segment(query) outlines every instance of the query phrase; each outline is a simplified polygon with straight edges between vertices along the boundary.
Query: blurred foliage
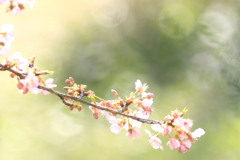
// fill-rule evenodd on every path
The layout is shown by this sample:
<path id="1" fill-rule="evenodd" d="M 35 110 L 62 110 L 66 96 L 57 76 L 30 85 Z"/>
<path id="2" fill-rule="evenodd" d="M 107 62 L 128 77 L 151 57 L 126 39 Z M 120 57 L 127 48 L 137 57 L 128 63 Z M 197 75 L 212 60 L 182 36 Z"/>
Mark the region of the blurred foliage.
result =
<path id="1" fill-rule="evenodd" d="M 16 38 L 12 48 L 12 52 L 19 51 L 26 56 L 36 55 L 36 66 L 42 69 L 54 70 L 54 74 L 46 77 L 52 77 L 58 85 L 57 90 L 62 91 L 65 79 L 71 76 L 79 83 L 87 84 L 89 89 L 94 90 L 97 95 L 106 99 L 115 98 L 109 91 L 114 88 L 123 97 L 134 90 L 134 83 L 137 78 L 149 85 L 149 92 L 155 93 L 154 106 L 154 111 L 151 118 L 161 120 L 175 108 L 182 110 L 186 106 L 190 111 L 185 115 L 194 121 L 193 130 L 201 126 L 207 133 L 197 141 L 187 153 L 181 155 L 176 150 L 172 151 L 166 146 L 167 138 L 162 136 L 164 151 L 152 149 L 147 140 L 147 136 L 143 131 L 141 136 L 134 140 L 126 138 L 124 130 L 118 135 L 113 134 L 109 129 L 109 124 L 103 117 L 95 121 L 91 116 L 91 112 L 86 105 L 82 112 L 70 111 L 53 95 L 46 96 L 29 94 L 23 95 L 16 92 L 15 81 L 7 79 L 9 73 L 1 73 L 1 96 L 2 100 L 0 104 L 0 159 L 7 160 L 21 160 L 84 159 L 88 160 L 97 159 L 127 159 L 151 160 L 164 158 L 169 159 L 189 160 L 216 159 L 223 160 L 227 159 L 236 160 L 240 157 L 240 129 L 239 125 L 240 103 L 239 99 L 240 87 L 240 61 L 239 44 L 240 40 L 239 27 L 239 18 L 240 1 L 236 0 L 120 0 L 81 0 L 68 2 L 61 0 L 48 2 L 37 0 L 34 9 L 27 9 L 20 15 L 12 15 L 4 14 L 4 8 L 1 8 L 1 13 L 2 24 L 11 23 L 15 25 L 15 32 Z M 143 129 L 150 126 L 143 125 Z"/>

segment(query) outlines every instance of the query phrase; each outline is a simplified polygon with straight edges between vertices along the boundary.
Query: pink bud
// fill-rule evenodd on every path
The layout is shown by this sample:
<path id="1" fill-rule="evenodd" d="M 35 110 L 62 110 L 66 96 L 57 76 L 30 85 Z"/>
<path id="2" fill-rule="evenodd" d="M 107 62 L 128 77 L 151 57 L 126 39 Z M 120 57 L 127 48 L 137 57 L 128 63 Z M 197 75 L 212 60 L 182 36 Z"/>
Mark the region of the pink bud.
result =
<path id="1" fill-rule="evenodd" d="M 18 82 L 17 86 L 19 90 L 23 89 L 24 85 L 20 82 Z"/>
<path id="2" fill-rule="evenodd" d="M 77 108 L 78 111 L 80 112 L 82 109 L 82 107 Z"/>
<path id="3" fill-rule="evenodd" d="M 154 96 L 154 94 L 153 93 L 149 93 L 147 97 L 149 98 L 153 98 Z"/>
<path id="4" fill-rule="evenodd" d="M 91 115 L 96 119 L 98 119 L 99 115 L 98 117 L 98 113 L 95 112 Z"/>
<path id="5" fill-rule="evenodd" d="M 70 80 L 68 79 L 66 79 L 65 82 L 66 84 L 70 84 Z"/>
<path id="6" fill-rule="evenodd" d="M 111 90 L 111 91 L 115 96 L 119 97 L 119 95 L 116 90 Z"/>
<path id="7" fill-rule="evenodd" d="M 71 106 L 68 106 L 68 109 L 71 111 L 75 108 Z"/>
<path id="8" fill-rule="evenodd" d="M 22 89 L 22 93 L 25 94 L 29 91 L 27 87 L 25 87 Z"/>
<path id="9" fill-rule="evenodd" d="M 71 77 L 69 77 L 69 79 L 70 83 L 68 84 L 73 85 L 75 84 L 73 83 L 75 83 L 73 78 Z"/>

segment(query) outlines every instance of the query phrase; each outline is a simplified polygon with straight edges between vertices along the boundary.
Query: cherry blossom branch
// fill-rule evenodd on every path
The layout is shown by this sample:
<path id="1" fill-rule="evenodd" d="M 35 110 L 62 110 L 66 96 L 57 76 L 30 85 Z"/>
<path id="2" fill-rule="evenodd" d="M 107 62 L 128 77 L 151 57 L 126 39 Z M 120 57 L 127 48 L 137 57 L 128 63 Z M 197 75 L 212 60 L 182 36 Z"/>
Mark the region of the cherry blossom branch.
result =
<path id="1" fill-rule="evenodd" d="M 146 119 L 134 116 L 128 114 L 122 113 L 122 111 L 115 110 L 108 108 L 103 107 L 99 105 L 94 104 L 84 100 L 81 98 L 68 95 L 57 91 L 50 88 L 46 87 L 42 85 L 38 85 L 38 88 L 41 89 L 42 89 L 51 93 L 58 96 L 62 100 L 65 105 L 70 106 L 71 104 L 66 102 L 64 99 L 65 98 L 71 99 L 75 101 L 81 102 L 87 105 L 92 106 L 101 110 L 103 110 L 114 114 L 121 115 L 125 117 L 127 117 L 138 121 L 143 123 L 152 124 L 160 124 L 160 126 L 163 122 L 158 121 L 154 120 Z M 26 78 L 26 75 L 22 74 L 15 70 L 14 69 L 5 67 L 4 65 L 0 63 L 0 70 L 3 71 L 7 70 L 15 74 L 21 78 L 22 79 Z"/>
<path id="2" fill-rule="evenodd" d="M 52 72 L 47 70 L 43 71 L 34 66 L 35 57 L 27 58 L 23 57 L 20 52 L 16 52 L 11 56 L 7 56 L 1 64 L 0 62 L 0 71 L 10 71 L 10 78 L 16 78 L 18 91 L 23 94 L 26 94 L 30 91 L 35 94 L 42 92 L 45 95 L 52 93 L 60 98 L 64 104 L 68 106 L 69 110 L 73 110 L 75 107 L 78 111 L 82 111 L 82 107 L 81 103 L 88 105 L 90 110 L 92 111 L 92 116 L 96 119 L 98 119 L 100 113 L 105 116 L 111 125 L 110 130 L 117 135 L 121 130 L 123 128 L 127 130 L 127 136 L 134 139 L 142 133 L 139 130 L 142 123 L 151 124 L 152 129 L 158 133 L 154 134 L 147 130 L 144 131 L 150 136 L 149 142 L 154 149 L 163 149 L 161 140 L 157 137 L 160 135 L 167 136 L 169 140 L 166 144 L 172 149 L 177 149 L 179 152 L 184 153 L 188 151 L 194 141 L 195 141 L 206 132 L 200 128 L 191 133 L 191 129 L 193 124 L 192 120 L 183 118 L 187 110 L 180 111 L 176 109 L 172 111 L 170 115 L 165 116 L 164 120 L 160 121 L 148 119 L 153 110 L 150 106 L 152 106 L 154 94 L 145 91 L 149 88 L 146 84 L 142 84 L 140 80 L 135 81 L 135 92 L 130 94 L 124 101 L 114 89 L 112 92 L 116 97 L 116 99 L 110 100 L 105 100 L 95 95 L 94 91 L 85 91 L 88 86 L 81 84 L 76 84 L 73 78 L 69 77 L 65 82 L 71 86 L 63 87 L 63 89 L 67 90 L 67 94 L 61 93 L 51 88 L 58 86 L 53 83 L 53 79 L 42 80 L 42 75 L 51 74 Z M 14 36 L 12 32 L 14 28 L 13 25 L 6 24 L 1 26 L 0 35 L 0 57 L 4 54 L 10 52 L 10 44 L 14 41 Z M 24 8 L 24 6 L 27 2 L 31 8 L 35 0 L 0 0 L 0 4 L 5 3 L 8 5 L 7 12 L 14 14 L 21 13 Z M 84 96 L 89 98 L 93 102 L 90 102 L 83 100 Z M 116 118 L 116 114 L 122 116 L 121 118 Z M 134 106 L 129 106 L 134 103 Z M 70 99 L 73 102 L 69 102 Z"/>
<path id="3" fill-rule="evenodd" d="M 157 131 L 158 133 L 154 135 L 149 130 L 145 130 L 150 138 L 149 142 L 153 148 L 158 149 L 158 148 L 163 149 L 161 143 L 162 143 L 158 137 L 161 134 L 169 137 L 168 146 L 172 149 L 177 148 L 179 152 L 184 153 L 188 151 L 191 146 L 193 141 L 198 140 L 196 139 L 206 133 L 200 128 L 192 132 L 190 130 L 193 124 L 192 120 L 182 118 L 187 111 L 187 110 L 180 111 L 176 110 L 172 111 L 172 114 L 165 117 L 163 122 L 144 118 L 142 117 L 148 117 L 153 110 L 150 108 L 154 94 L 145 92 L 148 87 L 146 84 L 142 84 L 139 79 L 136 81 L 135 86 L 136 92 L 130 94 L 125 103 L 123 101 L 115 90 L 111 91 L 118 99 L 107 101 L 95 95 L 93 91 L 85 92 L 87 85 L 79 85 L 75 83 L 73 78 L 70 78 L 64 81 L 72 87 L 63 87 L 69 92 L 65 94 L 52 89 L 52 88 L 57 86 L 52 84 L 52 79 L 49 83 L 49 79 L 45 81 L 41 78 L 41 75 L 53 73 L 49 71 L 42 71 L 34 66 L 34 58 L 25 59 L 20 53 L 16 53 L 6 58 L 4 63 L 0 63 L 0 71 L 9 71 L 12 78 L 17 77 L 17 85 L 19 92 L 25 94 L 30 91 L 36 94 L 42 92 L 47 95 L 51 93 L 58 96 L 66 106 L 67 105 L 71 111 L 75 108 L 81 112 L 82 108 L 80 102 L 89 105 L 89 109 L 93 111 L 93 117 L 97 120 L 100 111 L 105 115 L 107 120 L 112 124 L 110 128 L 113 133 L 119 133 L 122 128 L 127 129 L 127 137 L 135 139 L 140 133 L 139 128 L 141 127 L 141 123 L 151 124 L 153 130 Z M 129 105 L 133 103 L 138 110 L 130 110 Z M 82 96 L 86 96 L 92 100 L 92 102 L 84 101 Z M 122 115 L 123 119 L 115 118 L 116 115 Z M 97 98 L 101 100 L 100 104 L 94 99 Z M 170 133 L 174 133 L 174 137 L 170 137 Z M 71 99 L 72 103 L 67 102 L 67 100 Z M 141 94 L 140 98 L 135 96 Z M 79 105 L 74 105 L 77 101 Z"/>
<path id="4" fill-rule="evenodd" d="M 122 116 L 130 118 L 138 121 L 143 123 L 152 124 L 160 124 L 160 126 L 163 122 L 158 121 L 149 119 L 146 119 L 130 115 L 120 112 L 122 111 L 115 110 L 108 108 L 103 107 L 99 105 L 94 104 L 77 97 L 70 96 L 66 94 L 61 93 L 50 88 L 42 86 L 43 85 L 39 85 L 38 87 L 39 89 L 43 89 L 49 92 L 58 96 L 62 99 L 66 98 L 64 97 L 71 99 L 75 101 L 81 102 L 87 105 L 92 106 L 101 110 L 102 110 L 113 113 L 113 114 L 122 115 Z"/>

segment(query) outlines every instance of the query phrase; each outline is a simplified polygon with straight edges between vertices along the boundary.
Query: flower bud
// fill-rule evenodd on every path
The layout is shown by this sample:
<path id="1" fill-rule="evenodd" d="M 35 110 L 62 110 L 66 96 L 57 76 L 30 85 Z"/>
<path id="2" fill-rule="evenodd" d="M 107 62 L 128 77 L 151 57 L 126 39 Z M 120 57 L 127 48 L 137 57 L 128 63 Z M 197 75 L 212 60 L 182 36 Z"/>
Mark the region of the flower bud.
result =
<path id="1" fill-rule="evenodd" d="M 153 98 L 154 96 L 154 94 L 153 93 L 149 93 L 147 96 L 147 98 Z"/>
<path id="2" fill-rule="evenodd" d="M 13 78 L 17 75 L 11 72 L 10 75 L 11 78 Z"/>
<path id="3" fill-rule="evenodd" d="M 73 78 L 72 77 L 68 77 L 70 78 L 65 81 L 65 82 L 70 85 L 74 85 L 75 83 Z"/>
<path id="4" fill-rule="evenodd" d="M 91 115 L 96 119 L 98 119 L 98 117 L 99 117 L 97 112 L 95 112 Z"/>
<path id="5" fill-rule="evenodd" d="M 24 85 L 19 81 L 18 80 L 17 87 L 19 90 L 23 89 Z"/>
<path id="6" fill-rule="evenodd" d="M 78 107 L 77 110 L 80 112 L 82 109 L 82 107 Z"/>
<path id="7" fill-rule="evenodd" d="M 21 11 L 22 10 L 25 8 L 23 4 L 19 3 L 18 2 L 18 7 Z"/>
<path id="8" fill-rule="evenodd" d="M 119 97 L 119 95 L 116 90 L 111 90 L 111 91 L 115 96 Z"/>
<path id="9" fill-rule="evenodd" d="M 132 97 L 131 97 L 127 99 L 126 102 L 128 104 L 134 103 L 133 102 L 134 98 Z"/>
<path id="10" fill-rule="evenodd" d="M 68 106 L 68 108 L 71 112 L 74 108 L 73 106 Z"/>
<path id="11" fill-rule="evenodd" d="M 72 87 L 63 87 L 64 90 L 67 90 L 71 88 Z"/>
<path id="12" fill-rule="evenodd" d="M 70 84 L 70 80 L 68 79 L 66 79 L 65 82 L 66 84 Z"/>

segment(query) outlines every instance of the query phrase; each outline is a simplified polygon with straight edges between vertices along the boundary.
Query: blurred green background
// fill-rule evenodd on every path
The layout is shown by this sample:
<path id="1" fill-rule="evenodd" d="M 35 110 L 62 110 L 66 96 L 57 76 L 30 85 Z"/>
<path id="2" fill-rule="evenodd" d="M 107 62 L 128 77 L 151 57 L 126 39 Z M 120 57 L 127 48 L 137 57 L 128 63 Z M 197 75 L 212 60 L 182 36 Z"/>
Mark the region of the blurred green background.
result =
<path id="1" fill-rule="evenodd" d="M 92 118 L 90 109 L 85 105 L 82 112 L 70 111 L 61 102 L 59 98 L 53 95 L 46 96 L 30 94 L 24 95 L 17 92 L 15 80 L 9 77 L 9 73 L 1 72 L 0 77 L 1 86 L 0 119 L 0 160 L 64 160 L 68 159 L 101 160 L 128 160 L 133 159 L 144 160 L 167 159 L 190 160 L 210 160 L 214 159 L 223 160 L 237 160 L 240 156 L 240 64 L 240 46 L 239 19 L 240 1 L 236 0 L 104 0 L 43 1 L 36 0 L 35 8 L 29 9 L 26 5 L 26 9 L 21 15 L 13 15 L 5 14 L 5 6 L 1 4 L 1 25 L 8 23 L 14 24 L 15 28 L 14 32 L 16 38 L 12 45 L 12 53 L 18 51 L 27 57 L 36 56 L 36 65 L 43 70 L 46 69 L 56 71 L 53 75 L 45 76 L 53 78 L 58 86 L 56 90 L 63 92 L 64 80 L 71 76 L 79 83 L 85 84 L 98 95 L 106 99 L 114 98 L 110 90 L 115 89 L 123 98 L 134 90 L 134 82 L 138 79 L 149 85 L 149 91 L 155 94 L 153 107 L 155 111 L 151 114 L 151 119 L 161 120 L 172 110 L 187 107 L 189 111 L 186 116 L 194 121 L 193 129 L 203 128 L 207 133 L 196 142 L 186 154 L 180 154 L 175 150 L 171 151 L 166 145 L 167 137 L 159 137 L 163 142 L 164 151 L 153 149 L 147 142 L 148 138 L 143 129 L 150 129 L 149 125 L 144 124 L 141 136 L 134 140 L 127 138 L 125 129 L 117 136 L 109 130 L 110 125 L 104 117 L 97 120 Z"/>

